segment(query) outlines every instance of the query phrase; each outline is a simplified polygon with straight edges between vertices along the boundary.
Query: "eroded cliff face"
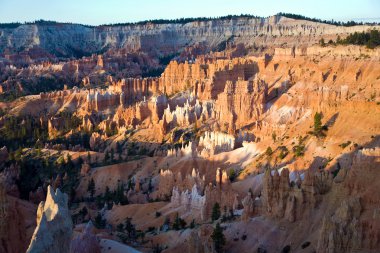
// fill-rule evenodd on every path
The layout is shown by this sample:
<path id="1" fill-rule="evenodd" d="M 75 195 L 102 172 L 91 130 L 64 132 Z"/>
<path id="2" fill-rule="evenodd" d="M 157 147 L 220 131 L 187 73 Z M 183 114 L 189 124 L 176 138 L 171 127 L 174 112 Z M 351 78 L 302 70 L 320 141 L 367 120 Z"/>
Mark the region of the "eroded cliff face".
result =
<path id="1" fill-rule="evenodd" d="M 193 246 L 201 252 L 210 250 L 210 225 L 201 224 L 210 220 L 213 206 L 219 203 L 223 217 L 219 220 L 226 229 L 227 242 L 226 251 L 231 252 L 265 249 L 269 252 L 278 252 L 288 246 L 297 251 L 307 247 L 312 252 L 375 252 L 379 249 L 378 196 L 373 192 L 378 192 L 379 137 L 380 97 L 379 50 L 340 46 L 336 47 L 296 47 L 275 50 L 273 55 L 234 57 L 216 53 L 184 62 L 172 61 L 160 77 L 148 78 L 109 79 L 105 87 L 76 88 L 44 93 L 13 102 L 9 111 L 10 115 L 29 115 L 40 119 L 41 124 L 48 127 L 50 140 L 45 141 L 43 153 L 59 150 L 89 160 L 83 167 L 76 192 L 78 201 L 89 196 L 88 183 L 92 178 L 96 184 L 95 195 L 103 194 L 108 187 L 112 193 L 122 184 L 130 205 L 114 204 L 110 210 L 103 208 L 100 213 L 114 226 L 132 215 L 139 229 L 146 230 L 153 225 L 157 231 L 147 235 L 152 242 L 167 245 L 169 253 Z M 167 232 L 162 227 L 167 217 L 173 221 L 176 216 L 186 220 L 189 225 L 193 220 L 198 224 L 191 233 Z M 68 138 L 84 132 L 89 135 L 88 146 L 55 144 L 54 139 L 60 136 Z M 68 131 L 62 111 L 78 117 L 80 122 Z M 317 112 L 322 114 L 323 136 L 316 136 L 314 116 Z M 116 156 L 119 164 L 102 163 L 107 153 Z M 8 168 L 3 173 L 10 185 L 15 182 Z M 95 68 L 104 66 L 107 62 L 97 57 Z M 57 175 L 54 185 L 61 186 L 63 175 Z M 37 190 L 29 195 L 36 201 L 40 197 Z M 96 239 L 92 234 L 86 234 L 90 242 Z M 98 210 L 94 208 L 89 215 L 95 216 Z M 84 157 L 91 151 L 92 158 Z M 173 234 L 180 238 L 173 241 Z M 45 223 L 41 217 L 38 223 Z"/>
<path id="2" fill-rule="evenodd" d="M 379 147 L 359 150 L 355 155 L 351 169 L 347 171 L 341 171 L 341 178 L 335 181 L 332 191 L 330 195 L 330 200 L 335 201 L 334 207 L 329 207 L 328 211 L 323 220 L 318 241 L 318 252 L 352 252 L 363 251 L 374 252 L 380 247 L 380 238 L 378 212 L 379 195 L 369 193 L 379 188 L 376 169 L 379 165 Z"/>
<path id="3" fill-rule="evenodd" d="M 38 47 L 49 53 L 70 56 L 78 52 L 89 53 L 98 52 L 105 48 L 125 48 L 131 51 L 143 50 L 147 52 L 153 51 L 165 54 L 176 52 L 187 45 L 206 41 L 206 46 L 212 48 L 232 37 L 238 37 L 237 42 L 279 45 L 287 41 L 290 46 L 301 43 L 309 44 L 317 42 L 320 34 L 334 37 L 338 35 L 367 30 L 367 26 L 342 27 L 300 20 L 295 20 L 279 16 L 274 16 L 267 18 L 236 18 L 223 20 L 197 21 L 184 24 L 153 24 L 109 26 L 87 27 L 82 25 L 70 24 L 42 24 L 22 25 L 14 29 L 1 29 L 1 37 L 0 50 L 8 49 L 12 51 L 17 51 L 21 48 L 27 48 Z M 297 41 L 285 37 L 298 37 Z"/>
<path id="4" fill-rule="evenodd" d="M 0 94 L 8 94 L 14 92 L 18 94 L 37 94 L 42 91 L 46 91 L 61 90 L 74 87 L 94 87 L 114 82 L 114 78 L 122 78 L 135 77 L 147 75 L 149 71 L 163 68 L 163 65 L 159 63 L 156 59 L 142 52 L 128 52 L 124 49 L 109 50 L 102 54 L 96 54 L 78 59 L 58 59 L 51 55 L 50 57 L 36 56 L 36 59 L 26 58 L 22 58 L 17 55 L 10 56 L 8 60 L 4 59 L 0 61 L 0 77 L 2 80 L 0 84 Z"/>
<path id="5" fill-rule="evenodd" d="M 15 253 L 20 252 L 25 252 L 28 246 L 28 243 L 32 235 L 35 225 L 35 216 L 36 206 L 32 204 L 14 197 L 7 195 L 4 185 L 0 185 L 0 251 L 3 252 Z"/>
<path id="6" fill-rule="evenodd" d="M 213 123 L 214 130 L 227 132 L 233 135 L 242 132 L 244 136 L 243 140 L 266 140 L 274 132 L 281 136 L 286 130 L 286 126 L 310 118 L 311 113 L 317 111 L 326 111 L 326 117 L 333 117 L 333 107 L 337 111 L 342 110 L 341 115 L 346 114 L 343 108 L 355 106 L 364 110 L 368 102 L 376 102 L 379 96 L 379 82 L 376 64 L 377 55 L 372 55 L 373 61 L 345 56 L 335 56 L 334 52 L 340 52 L 339 48 L 330 48 L 330 55 L 318 54 L 308 56 L 300 55 L 275 55 L 268 61 L 266 57 L 262 58 L 251 57 L 245 58 L 197 60 L 193 63 L 183 63 L 171 62 L 160 78 L 129 79 L 114 81 L 105 89 L 76 89 L 40 94 L 40 100 L 28 101 L 30 105 L 45 101 L 46 105 L 55 105 L 47 108 L 53 114 L 62 111 L 70 111 L 84 117 L 82 128 L 93 129 L 97 124 L 102 129 L 122 129 L 130 127 L 142 126 L 158 129 L 157 141 L 176 127 L 182 127 L 193 124 Z M 49 118 L 48 125 L 52 135 L 59 132 L 60 118 Z M 44 106 L 30 112 L 27 107 L 14 108 L 22 114 L 31 113 L 46 117 L 43 112 Z M 251 136 L 244 133 L 248 130 L 253 130 Z M 254 138 L 255 134 L 261 138 Z"/>

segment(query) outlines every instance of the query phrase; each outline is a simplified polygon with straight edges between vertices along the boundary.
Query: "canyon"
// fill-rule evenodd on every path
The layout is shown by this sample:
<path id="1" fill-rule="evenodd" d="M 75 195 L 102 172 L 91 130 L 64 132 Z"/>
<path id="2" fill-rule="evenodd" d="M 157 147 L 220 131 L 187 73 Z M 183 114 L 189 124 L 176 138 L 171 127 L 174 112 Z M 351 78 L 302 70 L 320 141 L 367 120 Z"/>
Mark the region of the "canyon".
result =
<path id="1" fill-rule="evenodd" d="M 360 25 L 348 27 L 288 18 L 278 15 L 267 18 L 240 17 L 175 24 L 136 24 L 92 27 L 73 24 L 28 24 L 0 29 L 0 45 L 1 95 L 18 94 L 0 102 L 0 183 L 0 252 L 194 252 L 198 253 L 217 252 L 213 236 L 217 226 L 221 226 L 225 239 L 224 252 L 378 252 L 380 248 L 380 97 L 380 47 L 372 49 L 359 45 L 319 44 L 321 38 L 327 41 L 347 36 L 351 33 L 379 29 L 379 26 Z M 34 88 L 46 76 L 50 77 L 42 87 L 54 83 L 54 88 Z M 157 75 L 150 75 L 153 69 L 163 71 Z M 75 52 L 86 53 L 90 56 L 78 57 Z M 161 60 L 170 55 L 168 62 Z"/>

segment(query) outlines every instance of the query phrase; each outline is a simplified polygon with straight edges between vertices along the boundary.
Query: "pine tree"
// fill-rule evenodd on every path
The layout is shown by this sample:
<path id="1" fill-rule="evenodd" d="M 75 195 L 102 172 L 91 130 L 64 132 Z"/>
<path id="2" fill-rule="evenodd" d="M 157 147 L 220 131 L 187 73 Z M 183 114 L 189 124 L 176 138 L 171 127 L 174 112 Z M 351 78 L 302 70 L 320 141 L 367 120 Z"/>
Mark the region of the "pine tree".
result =
<path id="1" fill-rule="evenodd" d="M 214 248 L 217 253 L 219 253 L 223 252 L 223 248 L 226 242 L 226 241 L 225 237 L 223 233 L 223 229 L 221 227 L 219 223 L 217 223 L 215 228 L 211 236 L 212 239 L 214 243 Z"/>
<path id="2" fill-rule="evenodd" d="M 212 221 L 218 220 L 219 219 L 221 214 L 220 207 L 220 206 L 218 202 L 216 202 L 213 207 L 212 212 Z"/>
<path id="3" fill-rule="evenodd" d="M 105 165 L 106 164 L 110 157 L 109 158 L 109 154 L 107 150 L 105 153 L 104 160 Z"/>
<path id="4" fill-rule="evenodd" d="M 87 154 L 87 161 L 89 165 L 91 162 L 91 155 L 89 151 Z"/>
<path id="5" fill-rule="evenodd" d="M 119 232 L 123 232 L 124 228 L 124 225 L 121 223 L 117 225 L 116 230 Z"/>
<path id="6" fill-rule="evenodd" d="M 322 137 L 324 136 L 322 123 L 321 118 L 322 120 L 322 113 L 320 113 L 316 112 L 314 116 L 314 132 L 313 134 L 318 137 Z"/>
<path id="7" fill-rule="evenodd" d="M 180 229 L 180 225 L 179 216 L 177 212 L 176 217 L 174 221 L 172 226 L 174 230 L 179 230 Z"/>
<path id="8" fill-rule="evenodd" d="M 104 197 L 104 198 L 106 202 L 110 201 L 112 197 L 111 198 L 111 193 L 109 188 L 110 187 L 106 186 Z"/>
<path id="9" fill-rule="evenodd" d="M 98 214 L 95 218 L 94 224 L 96 228 L 97 227 L 99 229 L 100 229 L 104 228 L 106 224 L 106 220 L 103 219 L 100 213 L 98 213 Z"/>
<path id="10" fill-rule="evenodd" d="M 111 149 L 111 160 L 113 163 L 114 159 L 114 151 L 112 147 Z"/>
<path id="11" fill-rule="evenodd" d="M 275 132 L 272 133 L 272 138 L 273 142 L 276 142 L 277 138 L 277 136 Z"/>
<path id="12" fill-rule="evenodd" d="M 125 225 L 124 225 L 126 232 L 127 230 L 128 236 L 131 239 L 135 239 L 136 234 L 136 230 L 134 225 L 132 223 L 132 218 L 130 218 L 128 217 L 125 222 Z"/>
<path id="13" fill-rule="evenodd" d="M 268 147 L 266 150 L 265 154 L 268 156 L 271 156 L 273 152 L 274 151 L 270 148 L 272 147 Z"/>
<path id="14" fill-rule="evenodd" d="M 229 180 L 232 182 L 235 180 L 237 175 L 236 176 L 236 171 L 235 170 L 231 168 L 229 171 Z"/>
<path id="15" fill-rule="evenodd" d="M 152 192 L 153 191 L 152 178 L 149 178 L 148 188 L 148 192 Z"/>
<path id="16" fill-rule="evenodd" d="M 325 47 L 326 45 L 326 44 L 323 38 L 321 38 L 319 42 L 322 47 Z"/>
<path id="17" fill-rule="evenodd" d="M 341 38 L 338 34 L 336 42 L 337 44 L 341 44 L 342 42 Z"/>
<path id="18" fill-rule="evenodd" d="M 127 198 L 124 194 L 124 186 L 122 183 L 118 185 L 115 196 L 116 202 L 117 203 L 119 203 L 123 205 L 128 204 L 128 202 L 129 202 Z"/>
<path id="19" fill-rule="evenodd" d="M 117 141 L 116 145 L 116 149 L 118 154 L 121 155 L 122 153 L 122 146 L 119 141 L 118 143 Z"/>
<path id="20" fill-rule="evenodd" d="M 316 132 L 320 131 L 322 126 L 321 119 L 322 117 L 321 113 L 316 112 L 314 116 L 314 131 Z"/>
<path id="21" fill-rule="evenodd" d="M 190 228 L 192 229 L 195 228 L 195 221 L 194 218 L 190 224 Z"/>
<path id="22" fill-rule="evenodd" d="M 91 178 L 90 182 L 89 182 L 87 190 L 90 194 L 91 198 L 93 198 L 95 191 L 95 183 L 93 178 Z"/>
<path id="23" fill-rule="evenodd" d="M 70 171 L 74 168 L 74 165 L 72 161 L 71 156 L 70 154 L 67 154 L 66 165 L 67 170 Z"/>

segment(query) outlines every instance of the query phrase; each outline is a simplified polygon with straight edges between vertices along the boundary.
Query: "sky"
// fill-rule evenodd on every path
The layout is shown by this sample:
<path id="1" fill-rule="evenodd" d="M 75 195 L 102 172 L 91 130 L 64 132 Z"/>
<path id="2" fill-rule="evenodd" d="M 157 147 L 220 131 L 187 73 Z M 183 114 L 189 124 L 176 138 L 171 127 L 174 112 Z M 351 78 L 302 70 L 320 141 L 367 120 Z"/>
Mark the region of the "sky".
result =
<path id="1" fill-rule="evenodd" d="M 304 16 L 330 20 L 343 21 L 353 20 L 358 21 L 380 21 L 380 0 L 186 0 L 188 1 L 180 0 L 0 0 L 0 23 L 34 21 L 39 19 L 95 25 L 117 23 L 133 22 L 154 19 L 174 19 L 184 17 L 214 17 L 232 14 L 249 14 L 266 17 L 280 12 L 284 12 L 304 15 Z"/>

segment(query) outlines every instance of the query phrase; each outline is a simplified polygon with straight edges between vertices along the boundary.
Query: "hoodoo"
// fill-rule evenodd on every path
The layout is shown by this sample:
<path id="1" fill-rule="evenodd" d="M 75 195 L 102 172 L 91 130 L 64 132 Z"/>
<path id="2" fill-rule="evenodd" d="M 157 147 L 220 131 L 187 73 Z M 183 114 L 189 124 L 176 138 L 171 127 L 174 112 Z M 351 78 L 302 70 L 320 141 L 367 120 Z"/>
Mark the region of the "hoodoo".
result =
<path id="1" fill-rule="evenodd" d="M 129 17 L 142 16 L 154 9 L 155 13 L 196 13 L 208 12 L 207 16 L 219 15 L 218 8 L 244 10 L 266 6 L 275 13 L 278 6 L 268 1 L 255 5 L 237 0 L 232 3 L 194 0 L 187 9 L 172 1 L 141 1 L 134 3 L 111 0 L 101 4 L 94 0 L 90 6 L 68 0 L 52 8 L 50 3 L 38 4 L 38 0 L 32 4 L 0 4 L 5 20 L 12 5 L 19 14 L 19 6 L 27 6 L 27 16 L 47 10 L 59 20 L 68 20 L 72 23 L 39 20 L 34 22 L 0 24 L 0 252 L 57 253 L 186 252 L 193 253 L 254 252 L 378 253 L 380 249 L 380 26 L 376 23 L 329 21 L 286 13 L 265 17 L 249 15 L 231 15 L 215 18 L 180 18 L 124 23 Z M 354 13 L 369 14 L 380 7 L 373 1 L 354 0 L 349 3 L 338 0 L 327 5 L 322 2 L 312 8 L 312 0 L 298 5 L 294 11 L 313 10 L 334 19 Z M 73 17 L 108 25 L 83 25 L 70 21 Z M 295 5 L 288 0 L 283 0 L 289 10 Z M 121 22 L 109 25 L 111 18 Z"/>

